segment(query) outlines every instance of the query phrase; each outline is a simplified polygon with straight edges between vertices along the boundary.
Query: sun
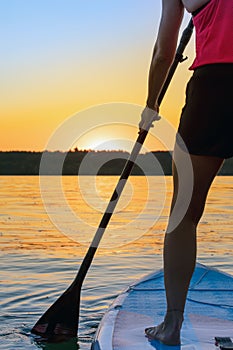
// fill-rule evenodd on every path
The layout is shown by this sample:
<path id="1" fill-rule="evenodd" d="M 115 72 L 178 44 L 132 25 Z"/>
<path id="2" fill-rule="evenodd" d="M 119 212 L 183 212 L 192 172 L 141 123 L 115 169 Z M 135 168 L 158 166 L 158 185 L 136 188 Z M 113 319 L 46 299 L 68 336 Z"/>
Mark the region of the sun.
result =
<path id="1" fill-rule="evenodd" d="M 137 134 L 137 128 L 133 126 L 129 125 L 123 125 L 119 123 L 114 123 L 110 125 L 106 125 L 98 126 L 90 130 L 80 137 L 75 143 L 75 147 L 81 150 L 89 150 L 102 151 L 100 150 L 109 151 L 117 150 L 126 151 L 130 151 L 132 143 L 135 138 Z"/>

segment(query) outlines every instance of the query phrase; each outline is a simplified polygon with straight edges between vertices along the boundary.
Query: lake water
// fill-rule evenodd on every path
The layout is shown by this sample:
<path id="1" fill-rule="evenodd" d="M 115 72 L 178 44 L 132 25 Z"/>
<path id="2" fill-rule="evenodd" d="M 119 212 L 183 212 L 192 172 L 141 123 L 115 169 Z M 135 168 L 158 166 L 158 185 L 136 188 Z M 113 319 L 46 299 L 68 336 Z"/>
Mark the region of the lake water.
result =
<path id="1" fill-rule="evenodd" d="M 37 344 L 30 334 L 30 329 L 38 319 L 61 294 L 73 280 L 86 251 L 118 178 L 114 177 L 63 177 L 62 180 L 55 177 L 43 178 L 41 183 L 42 195 L 40 191 L 39 177 L 19 177 L 0 177 L 1 190 L 0 233 L 1 244 L 0 301 L 0 349 L 22 349 L 26 350 L 45 349 L 76 349 L 85 350 L 90 349 L 92 339 L 103 314 L 114 298 L 134 280 L 162 266 L 162 247 L 171 197 L 172 185 L 172 177 L 130 177 L 125 191 L 105 235 L 84 283 L 82 293 L 79 332 L 79 339 L 69 343 L 55 344 Z M 205 213 L 199 226 L 198 245 L 198 261 L 216 267 L 233 275 L 233 242 L 232 238 L 233 224 L 232 208 L 233 198 L 233 177 L 219 177 L 215 180 L 208 197 Z"/>

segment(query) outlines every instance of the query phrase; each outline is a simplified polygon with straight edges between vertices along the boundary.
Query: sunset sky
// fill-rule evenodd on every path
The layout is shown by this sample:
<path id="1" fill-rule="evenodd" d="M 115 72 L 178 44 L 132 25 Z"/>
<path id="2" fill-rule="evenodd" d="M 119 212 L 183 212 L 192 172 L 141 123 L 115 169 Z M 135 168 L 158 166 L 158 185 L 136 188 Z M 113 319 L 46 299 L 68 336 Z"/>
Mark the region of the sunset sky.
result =
<path id="1" fill-rule="evenodd" d="M 0 84 L 1 105 L 0 109 L 1 127 L 0 150 L 44 150 L 50 137 L 58 127 L 71 116 L 78 115 L 78 127 L 83 130 L 83 136 L 77 142 L 78 148 L 90 148 L 97 144 L 100 139 L 104 144 L 107 135 L 109 139 L 122 137 L 120 127 L 119 132 L 110 125 L 97 127 L 95 121 L 92 127 L 83 116 L 83 110 L 90 109 L 90 118 L 95 119 L 95 110 L 93 106 L 118 102 L 143 106 L 146 98 L 148 69 L 161 13 L 160 0 L 17 0 L 1 1 L 0 6 L 1 49 Z M 194 56 L 194 39 L 186 50 L 189 60 L 180 65 L 161 108 L 161 114 L 176 127 L 179 119 L 179 113 L 184 101 L 185 85 L 190 75 L 189 67 Z M 140 115 L 136 113 L 129 118 L 131 125 L 123 131 L 124 137 L 134 138 Z M 110 124 L 115 121 L 114 115 L 104 116 L 102 121 Z M 189 15 L 186 13 L 181 32 L 189 21 Z M 112 140 L 110 148 L 120 148 Z M 123 121 L 128 122 L 126 113 Z M 132 120 L 136 130 L 132 130 Z M 110 134 L 113 129 L 114 137 Z"/>

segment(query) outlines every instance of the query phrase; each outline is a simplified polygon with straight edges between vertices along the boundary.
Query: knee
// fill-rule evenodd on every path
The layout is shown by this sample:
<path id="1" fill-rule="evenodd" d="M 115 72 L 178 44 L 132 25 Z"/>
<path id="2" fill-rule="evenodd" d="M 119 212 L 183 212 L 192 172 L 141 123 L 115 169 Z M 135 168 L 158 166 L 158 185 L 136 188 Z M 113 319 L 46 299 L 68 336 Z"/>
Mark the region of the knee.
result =
<path id="1" fill-rule="evenodd" d="M 192 198 L 188 207 L 186 215 L 189 220 L 192 221 L 195 226 L 198 224 L 202 216 L 204 211 L 205 205 L 206 196 L 205 195 L 203 199 L 203 196 L 196 193 Z"/>
<path id="2" fill-rule="evenodd" d="M 190 202 L 190 203 L 185 202 L 187 201 L 177 201 L 173 206 L 169 220 L 168 230 L 169 232 L 173 231 L 177 228 L 183 227 L 182 231 L 191 232 L 195 231 L 196 227 L 198 224 L 202 216 L 204 209 L 204 207 L 205 203 L 199 199 L 198 201 L 196 195 L 195 201 L 193 197 Z"/>

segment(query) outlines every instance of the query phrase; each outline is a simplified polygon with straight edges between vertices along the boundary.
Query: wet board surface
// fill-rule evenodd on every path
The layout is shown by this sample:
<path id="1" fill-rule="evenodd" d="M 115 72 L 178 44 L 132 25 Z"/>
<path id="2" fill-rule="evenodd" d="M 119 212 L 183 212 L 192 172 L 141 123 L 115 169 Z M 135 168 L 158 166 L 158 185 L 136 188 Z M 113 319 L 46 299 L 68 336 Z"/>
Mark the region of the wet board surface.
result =
<path id="1" fill-rule="evenodd" d="M 92 345 L 92 350 L 153 350 L 151 349 L 164 350 L 168 349 L 177 350 L 204 350 L 219 349 L 215 345 L 214 337 L 228 337 L 233 338 L 233 277 L 216 269 L 205 266 L 197 263 L 191 282 L 188 294 L 181 336 L 181 346 L 168 346 L 155 341 L 150 342 L 145 336 L 144 331 L 145 327 L 156 325 L 163 321 L 163 317 L 166 309 L 163 271 L 161 270 L 146 276 L 128 287 L 127 290 L 120 294 L 105 314 L 98 328 L 95 339 Z"/>

